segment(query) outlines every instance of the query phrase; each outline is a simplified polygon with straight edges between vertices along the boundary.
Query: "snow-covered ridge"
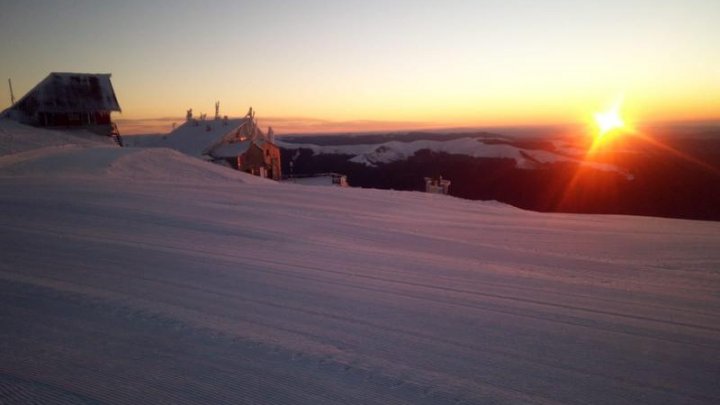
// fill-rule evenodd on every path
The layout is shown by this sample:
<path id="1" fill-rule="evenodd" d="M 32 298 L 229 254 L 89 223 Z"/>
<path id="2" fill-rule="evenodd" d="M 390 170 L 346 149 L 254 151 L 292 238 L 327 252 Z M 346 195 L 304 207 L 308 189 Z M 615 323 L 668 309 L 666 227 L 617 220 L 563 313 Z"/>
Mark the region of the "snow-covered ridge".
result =
<path id="1" fill-rule="evenodd" d="M 279 146 L 286 149 L 310 149 L 316 154 L 334 154 L 351 155 L 350 161 L 370 166 L 374 166 L 407 159 L 419 151 L 426 150 L 451 154 L 460 154 L 478 158 L 496 158 L 513 159 L 517 167 L 523 169 L 536 169 L 540 164 L 560 162 L 571 162 L 599 170 L 617 172 L 629 177 L 623 169 L 613 165 L 594 162 L 587 162 L 581 159 L 581 151 L 575 148 L 571 148 L 561 143 L 556 143 L 557 151 L 553 152 L 542 150 L 526 149 L 504 143 L 490 142 L 484 142 L 481 138 L 468 137 L 452 139 L 446 141 L 428 140 L 420 140 L 409 142 L 390 141 L 380 144 L 338 145 L 322 146 L 313 144 L 295 143 L 277 141 Z"/>

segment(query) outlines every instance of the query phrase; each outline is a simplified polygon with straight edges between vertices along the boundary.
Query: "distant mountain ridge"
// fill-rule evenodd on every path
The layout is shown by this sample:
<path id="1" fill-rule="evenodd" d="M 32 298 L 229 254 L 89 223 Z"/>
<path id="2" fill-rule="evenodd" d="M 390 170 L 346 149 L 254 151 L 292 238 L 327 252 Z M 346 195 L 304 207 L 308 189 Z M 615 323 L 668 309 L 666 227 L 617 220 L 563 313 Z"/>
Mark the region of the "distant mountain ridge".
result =
<path id="1" fill-rule="evenodd" d="M 448 134 L 433 132 L 412 132 L 401 134 L 306 137 L 287 137 L 282 140 L 284 173 L 336 172 L 347 174 L 350 186 L 424 191 L 423 177 L 440 175 L 452 181 L 451 195 L 470 199 L 495 200 L 538 211 L 644 215 L 684 218 L 720 220 L 720 137 L 683 133 L 676 136 L 663 136 L 664 148 L 638 142 L 628 144 L 601 160 L 586 161 L 584 145 L 575 143 L 569 137 L 546 137 L 520 138 L 487 133 Z M 378 144 L 364 143 L 378 140 Z"/>

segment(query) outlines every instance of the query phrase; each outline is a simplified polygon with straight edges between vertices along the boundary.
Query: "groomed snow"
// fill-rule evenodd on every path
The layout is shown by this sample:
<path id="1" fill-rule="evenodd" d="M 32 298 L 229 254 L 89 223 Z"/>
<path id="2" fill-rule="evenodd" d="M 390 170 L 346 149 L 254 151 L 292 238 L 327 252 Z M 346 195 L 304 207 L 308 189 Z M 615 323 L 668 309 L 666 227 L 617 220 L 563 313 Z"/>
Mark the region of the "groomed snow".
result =
<path id="1" fill-rule="evenodd" d="M 127 404 L 145 403 L 396 404 L 571 403 L 601 404 L 720 403 L 720 336 L 720 223 L 636 217 L 531 213 L 497 203 L 474 202 L 423 193 L 303 186 L 262 181 L 167 150 L 120 149 L 105 145 L 37 143 L 32 151 L 28 141 L 22 153 L 5 154 L 0 160 L 0 402 L 84 403 L 92 401 Z M 29 134 L 3 124 L 1 137 Z"/>

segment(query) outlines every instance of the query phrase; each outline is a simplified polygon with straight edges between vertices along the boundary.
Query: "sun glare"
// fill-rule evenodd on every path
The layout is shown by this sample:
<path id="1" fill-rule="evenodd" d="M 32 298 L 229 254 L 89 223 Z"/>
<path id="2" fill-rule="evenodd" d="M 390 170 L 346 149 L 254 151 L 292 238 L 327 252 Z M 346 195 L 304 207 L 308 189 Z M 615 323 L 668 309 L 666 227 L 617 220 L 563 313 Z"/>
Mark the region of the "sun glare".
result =
<path id="1" fill-rule="evenodd" d="M 593 118 L 590 122 L 590 127 L 588 133 L 590 136 L 591 144 L 588 150 L 588 154 L 596 157 L 601 153 L 612 152 L 626 142 L 627 136 L 636 134 L 636 131 L 631 123 L 624 114 L 623 108 L 623 98 L 619 97 L 607 110 L 597 112 L 593 114 Z"/>
<path id="2" fill-rule="evenodd" d="M 599 112 L 594 115 L 595 120 L 598 130 L 596 137 L 601 138 L 612 132 L 623 129 L 625 128 L 625 124 L 620 112 L 621 102 L 617 101 L 609 110 L 603 112 Z"/>

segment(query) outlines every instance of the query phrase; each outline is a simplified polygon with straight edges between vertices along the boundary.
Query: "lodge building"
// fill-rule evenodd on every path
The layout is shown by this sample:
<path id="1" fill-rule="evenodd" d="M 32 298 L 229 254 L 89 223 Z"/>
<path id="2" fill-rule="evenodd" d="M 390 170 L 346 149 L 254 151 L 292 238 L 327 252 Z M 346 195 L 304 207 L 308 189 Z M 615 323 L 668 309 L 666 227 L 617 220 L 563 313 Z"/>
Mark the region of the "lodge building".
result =
<path id="1" fill-rule="evenodd" d="M 10 107 L 1 114 L 24 124 L 40 127 L 71 129 L 76 128 L 85 129 L 103 135 L 110 135 L 116 129 L 111 119 L 111 112 L 121 112 L 110 78 L 111 74 L 61 73 L 54 73 L 50 74 Z"/>

